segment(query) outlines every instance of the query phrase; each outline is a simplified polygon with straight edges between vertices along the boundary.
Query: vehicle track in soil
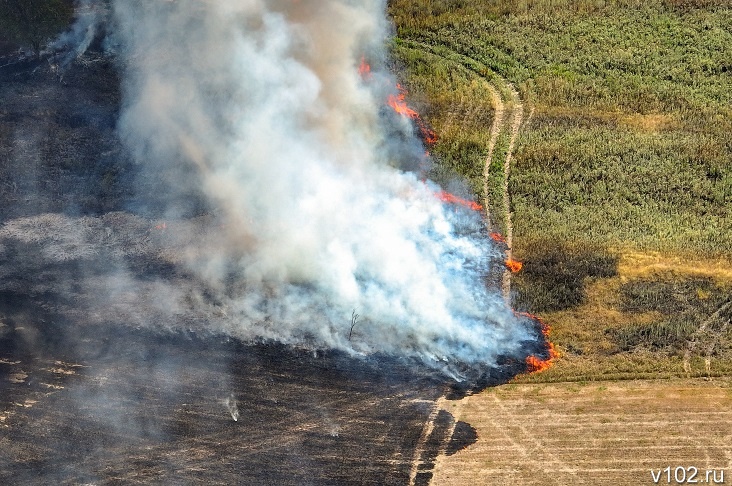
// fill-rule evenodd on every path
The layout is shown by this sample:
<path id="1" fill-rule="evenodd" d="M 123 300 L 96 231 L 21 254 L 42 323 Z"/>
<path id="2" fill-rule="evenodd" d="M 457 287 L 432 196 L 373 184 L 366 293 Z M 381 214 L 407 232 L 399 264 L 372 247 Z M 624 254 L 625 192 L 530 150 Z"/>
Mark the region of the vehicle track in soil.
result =
<path id="1" fill-rule="evenodd" d="M 513 226 L 511 206 L 511 201 L 509 189 L 509 181 L 513 156 L 523 119 L 524 107 L 521 101 L 518 93 L 513 85 L 506 81 L 506 85 L 511 94 L 512 108 L 512 119 L 510 127 L 510 138 L 509 143 L 503 163 L 503 179 L 502 192 L 504 221 L 506 233 L 505 236 L 507 246 L 506 255 L 506 260 L 509 261 L 513 260 Z M 512 272 L 507 268 L 503 273 L 502 290 L 504 299 L 509 306 L 511 302 L 511 280 Z"/>
<path id="2" fill-rule="evenodd" d="M 494 233 L 502 226 L 506 245 L 505 258 L 512 261 L 513 226 L 509 185 L 513 156 L 524 120 L 525 108 L 520 96 L 514 85 L 491 69 L 475 60 L 454 51 L 444 46 L 433 46 L 418 42 L 405 41 L 405 47 L 435 56 L 470 73 L 483 81 L 490 95 L 494 111 L 493 121 L 488 135 L 487 152 L 483 167 L 483 205 L 488 233 Z M 491 170 L 501 141 L 506 144 L 505 154 L 501 154 L 502 179 L 500 191 L 501 208 L 493 207 L 491 200 Z M 507 305 L 511 303 L 511 287 L 512 273 L 508 268 L 502 273 L 501 290 Z M 511 120 L 507 126 L 507 119 Z M 502 224 L 497 221 L 502 219 Z"/>

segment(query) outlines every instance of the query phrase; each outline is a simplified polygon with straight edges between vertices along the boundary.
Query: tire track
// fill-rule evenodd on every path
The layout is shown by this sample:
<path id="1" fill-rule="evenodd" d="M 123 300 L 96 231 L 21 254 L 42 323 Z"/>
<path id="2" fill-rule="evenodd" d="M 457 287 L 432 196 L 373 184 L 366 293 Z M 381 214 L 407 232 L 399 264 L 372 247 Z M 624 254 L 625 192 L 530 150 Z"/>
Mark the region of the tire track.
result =
<path id="1" fill-rule="evenodd" d="M 506 255 L 506 260 L 509 261 L 513 260 L 512 256 L 513 236 L 513 228 L 511 206 L 511 201 L 509 189 L 509 181 L 511 170 L 511 163 L 513 159 L 513 154 L 519 134 L 523 119 L 524 107 L 514 86 L 510 83 L 506 82 L 511 94 L 513 109 L 513 115 L 511 125 L 511 132 L 509 144 L 504 161 L 503 168 L 504 177 L 502 190 L 503 194 L 503 201 L 504 219 L 506 231 L 505 237 L 507 246 Z M 506 269 L 503 274 L 502 289 L 505 302 L 510 305 L 510 298 L 512 273 L 510 269 Z"/>
<path id="2" fill-rule="evenodd" d="M 419 466 L 423 464 L 422 457 L 425 451 L 425 447 L 429 438 L 433 431 L 435 425 L 435 421 L 440 410 L 444 408 L 443 405 L 446 400 L 445 396 L 443 395 L 435 402 L 428 418 L 424 425 L 416 446 L 411 464 L 409 479 L 409 486 L 415 486 L 418 472 L 419 472 Z"/>
<path id="3" fill-rule="evenodd" d="M 494 152 L 501 132 L 503 127 L 505 112 L 505 108 L 498 90 L 486 80 L 484 81 L 491 94 L 491 100 L 494 107 L 494 116 L 491 128 L 487 154 L 484 166 L 483 177 L 483 181 L 484 197 L 483 204 L 487 229 L 489 233 L 494 231 L 491 216 L 490 206 L 491 206 L 489 197 L 490 191 L 489 183 L 490 177 L 490 168 L 492 164 Z"/>

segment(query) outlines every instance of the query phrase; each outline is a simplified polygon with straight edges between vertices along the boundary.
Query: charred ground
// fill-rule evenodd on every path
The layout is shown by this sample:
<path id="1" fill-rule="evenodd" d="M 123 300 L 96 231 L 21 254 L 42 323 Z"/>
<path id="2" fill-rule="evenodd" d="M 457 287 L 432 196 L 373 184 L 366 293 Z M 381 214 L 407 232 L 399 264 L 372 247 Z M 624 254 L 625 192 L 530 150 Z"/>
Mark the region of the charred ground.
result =
<path id="1" fill-rule="evenodd" d="M 8 49 L 0 63 L 0 223 L 4 223 L 0 243 L 0 482 L 74 484 L 93 482 L 205 484 L 406 484 L 414 464 L 419 464 L 416 483 L 427 484 L 439 451 L 456 451 L 476 441 L 475 430 L 442 410 L 426 437 L 422 437 L 439 396 L 454 398 L 506 381 L 526 368 L 523 362 L 504 359 L 499 369 L 484 370 L 460 384 L 418 363 L 386 356 L 362 358 L 266 342 L 248 343 L 204 329 L 206 320 L 216 318 L 215 301 L 201 313 L 182 313 L 152 299 L 126 300 L 131 294 L 160 295 L 147 291 L 161 282 L 183 288 L 201 283 L 164 256 L 165 246 L 176 238 L 155 228 L 154 218 L 162 207 L 152 196 L 165 184 L 165 176 L 153 181 L 141 175 L 116 138 L 115 125 L 120 107 L 120 81 L 113 61 L 95 46 L 61 73 L 50 58 L 20 57 Z M 131 277 L 115 297 L 100 298 L 99 289 L 121 272 Z M 204 211 L 194 201 L 187 216 L 200 216 Z M 60 233 L 80 235 L 78 240 L 58 237 Z"/>

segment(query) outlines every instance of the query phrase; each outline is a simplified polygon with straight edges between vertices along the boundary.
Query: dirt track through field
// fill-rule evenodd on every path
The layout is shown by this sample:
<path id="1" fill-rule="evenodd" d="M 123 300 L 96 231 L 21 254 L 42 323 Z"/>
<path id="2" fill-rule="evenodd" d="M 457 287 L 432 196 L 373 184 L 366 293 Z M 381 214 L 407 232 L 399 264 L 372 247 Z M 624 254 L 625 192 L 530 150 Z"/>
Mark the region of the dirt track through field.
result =
<path id="1" fill-rule="evenodd" d="M 489 232 L 493 232 L 490 207 L 491 205 L 489 196 L 490 192 L 489 179 L 490 181 L 490 169 L 498 139 L 501 132 L 504 120 L 505 112 L 504 104 L 498 91 L 492 84 L 486 83 L 491 95 L 491 99 L 494 109 L 494 115 L 490 133 L 490 137 L 488 147 L 488 153 L 485 160 L 483 176 L 484 180 L 483 189 L 484 187 L 484 209 Z"/>
<path id="2" fill-rule="evenodd" d="M 703 482 L 707 469 L 732 475 L 732 384 L 728 381 L 677 380 L 673 382 L 661 381 L 536 385 L 507 385 L 465 398 L 459 407 L 447 402 L 445 407 L 459 420 L 467 422 L 477 429 L 477 443 L 453 455 L 439 455 L 434 470 L 432 486 L 474 484 L 583 485 L 653 484 L 651 472 L 668 467 L 697 467 L 699 483 Z"/>
<path id="3" fill-rule="evenodd" d="M 519 96 L 514 86 L 510 83 L 506 83 L 511 93 L 513 117 L 512 116 L 510 139 L 503 165 L 503 172 L 504 176 L 502 188 L 503 206 L 506 233 L 505 237 L 507 246 L 506 257 L 507 261 L 511 261 L 513 255 L 512 251 L 513 241 L 513 227 L 509 186 L 509 181 L 513 156 L 520 129 L 522 124 L 524 108 Z M 511 280 L 512 273 L 507 268 L 503 275 L 502 290 L 505 301 L 510 305 Z"/>

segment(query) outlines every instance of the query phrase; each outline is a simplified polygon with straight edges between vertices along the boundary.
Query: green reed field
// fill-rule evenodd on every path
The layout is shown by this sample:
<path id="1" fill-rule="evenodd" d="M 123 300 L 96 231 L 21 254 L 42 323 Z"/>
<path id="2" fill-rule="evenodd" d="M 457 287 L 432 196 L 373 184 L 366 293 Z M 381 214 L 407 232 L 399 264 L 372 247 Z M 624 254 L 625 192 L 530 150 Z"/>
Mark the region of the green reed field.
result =
<path id="1" fill-rule="evenodd" d="M 436 163 L 431 176 L 446 184 L 459 173 L 477 201 L 488 201 L 493 226 L 505 231 L 506 215 L 501 205 L 503 166 L 509 146 L 511 116 L 519 105 L 523 118 L 512 161 L 508 187 L 514 235 L 513 252 L 526 266 L 514 279 L 513 306 L 542 315 L 553 328 L 552 337 L 564 356 L 552 370 L 526 380 L 622 378 L 732 374 L 732 96 L 732 6 L 722 0 L 469 0 L 391 0 L 388 7 L 397 29 L 391 48 L 396 70 L 410 94 L 409 99 L 441 138 L 432 151 Z M 484 170 L 496 111 L 495 93 L 503 105 L 503 122 L 486 174 Z"/>

